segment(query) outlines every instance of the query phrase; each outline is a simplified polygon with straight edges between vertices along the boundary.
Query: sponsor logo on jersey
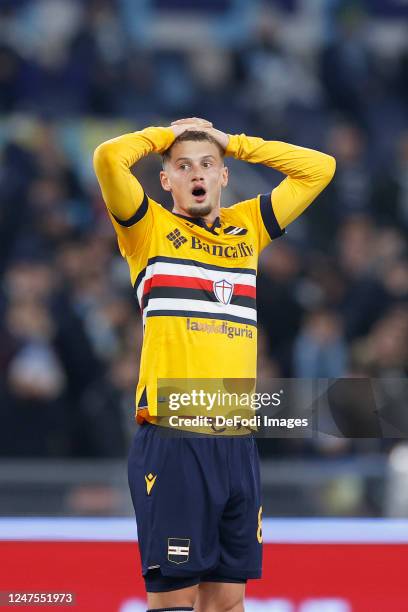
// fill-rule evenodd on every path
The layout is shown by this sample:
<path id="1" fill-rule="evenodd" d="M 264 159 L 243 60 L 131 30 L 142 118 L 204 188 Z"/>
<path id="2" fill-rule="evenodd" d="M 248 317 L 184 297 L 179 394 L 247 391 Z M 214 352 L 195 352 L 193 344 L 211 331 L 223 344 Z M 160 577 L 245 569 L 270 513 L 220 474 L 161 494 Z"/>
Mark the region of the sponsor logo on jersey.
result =
<path id="1" fill-rule="evenodd" d="M 152 473 L 147 474 L 149 475 L 145 475 L 145 479 L 147 491 L 147 495 L 151 495 L 151 491 L 156 481 L 157 475 L 153 475 Z"/>
<path id="2" fill-rule="evenodd" d="M 187 316 L 186 325 L 188 331 L 203 332 L 209 334 L 222 334 L 231 339 L 235 337 L 243 337 L 251 339 L 253 338 L 253 331 L 247 325 L 243 327 L 236 325 L 232 325 L 224 321 L 221 323 L 214 322 L 210 323 L 194 320 L 188 317 Z"/>
<path id="3" fill-rule="evenodd" d="M 213 286 L 213 290 L 217 300 L 223 304 L 227 305 L 230 301 L 233 294 L 234 285 L 228 281 L 224 279 L 218 281 L 214 281 Z"/>
<path id="4" fill-rule="evenodd" d="M 247 234 L 248 230 L 245 228 L 243 228 L 235 226 L 229 226 L 223 230 L 224 235 L 225 234 L 232 235 L 243 235 Z"/>
<path id="5" fill-rule="evenodd" d="M 173 563 L 178 564 L 186 563 L 189 559 L 190 539 L 174 538 L 168 538 L 168 560 Z"/>
<path id="6" fill-rule="evenodd" d="M 192 235 L 191 240 L 191 248 L 197 250 L 202 250 L 209 254 L 220 257 L 233 258 L 252 256 L 254 252 L 254 248 L 252 245 L 242 242 L 236 245 L 226 245 L 228 246 L 206 243 L 198 237 Z"/>
<path id="7" fill-rule="evenodd" d="M 178 228 L 176 228 L 166 236 L 169 241 L 173 243 L 173 246 L 177 249 L 185 243 L 187 242 L 187 238 L 183 236 Z"/>

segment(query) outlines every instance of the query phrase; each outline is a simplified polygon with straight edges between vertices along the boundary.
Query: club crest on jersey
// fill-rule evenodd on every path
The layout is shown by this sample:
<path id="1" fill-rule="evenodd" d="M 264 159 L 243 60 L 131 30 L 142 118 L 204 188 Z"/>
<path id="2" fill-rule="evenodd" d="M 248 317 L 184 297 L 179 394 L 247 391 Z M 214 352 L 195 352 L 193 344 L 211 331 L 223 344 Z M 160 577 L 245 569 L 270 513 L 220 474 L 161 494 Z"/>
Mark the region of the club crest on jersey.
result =
<path id="1" fill-rule="evenodd" d="M 178 564 L 186 563 L 189 559 L 190 539 L 172 538 L 168 538 L 168 560 L 173 563 Z"/>
<path id="2" fill-rule="evenodd" d="M 233 235 L 243 235 L 247 234 L 248 230 L 247 229 L 235 226 L 227 226 L 223 231 L 224 234 Z"/>
<path id="3" fill-rule="evenodd" d="M 213 290 L 216 297 L 219 302 L 226 305 L 229 304 L 233 294 L 234 286 L 235 285 L 224 279 L 219 281 L 214 281 L 213 286 Z"/>

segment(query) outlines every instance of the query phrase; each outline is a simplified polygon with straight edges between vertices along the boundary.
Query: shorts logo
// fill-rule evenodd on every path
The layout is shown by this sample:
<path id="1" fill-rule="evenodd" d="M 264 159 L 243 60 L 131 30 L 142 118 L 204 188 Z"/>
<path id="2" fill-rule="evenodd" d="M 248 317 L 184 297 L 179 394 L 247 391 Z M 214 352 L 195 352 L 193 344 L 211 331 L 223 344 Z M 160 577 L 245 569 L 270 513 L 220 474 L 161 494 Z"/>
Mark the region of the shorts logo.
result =
<path id="1" fill-rule="evenodd" d="M 168 538 L 168 560 L 173 563 L 178 564 L 186 563 L 189 559 L 190 539 Z"/>
<path id="2" fill-rule="evenodd" d="M 258 543 L 261 544 L 263 543 L 262 526 L 262 513 L 263 509 L 262 506 L 260 506 L 258 514 L 258 518 L 257 537 Z"/>
<path id="3" fill-rule="evenodd" d="M 183 236 L 178 228 L 176 228 L 166 236 L 169 241 L 173 243 L 173 246 L 177 249 L 185 243 L 187 242 L 187 239 Z"/>
<path id="4" fill-rule="evenodd" d="M 233 293 L 234 285 L 226 280 L 224 279 L 220 281 L 214 281 L 213 288 L 214 293 L 218 301 L 226 305 L 229 304 Z"/>
<path id="5" fill-rule="evenodd" d="M 158 475 L 154 475 L 151 473 L 147 474 L 149 475 L 145 475 L 145 479 L 147 490 L 147 495 L 150 495 L 152 489 L 155 483 L 157 476 Z"/>

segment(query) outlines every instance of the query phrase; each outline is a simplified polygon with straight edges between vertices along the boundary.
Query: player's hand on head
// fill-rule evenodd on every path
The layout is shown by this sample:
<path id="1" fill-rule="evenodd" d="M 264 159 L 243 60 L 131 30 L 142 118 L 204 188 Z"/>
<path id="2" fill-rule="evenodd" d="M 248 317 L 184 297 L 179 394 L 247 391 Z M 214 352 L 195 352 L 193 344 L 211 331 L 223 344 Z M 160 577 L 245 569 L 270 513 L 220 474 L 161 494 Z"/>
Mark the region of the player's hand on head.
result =
<path id="1" fill-rule="evenodd" d="M 204 119 L 194 117 L 190 118 L 180 119 L 172 122 L 170 126 L 176 136 L 176 137 L 185 131 L 190 130 L 196 130 L 208 132 L 210 134 L 214 137 L 225 150 L 228 145 L 229 139 L 229 135 L 213 127 L 212 123 Z"/>
<path id="2" fill-rule="evenodd" d="M 204 131 L 208 132 L 221 146 L 224 150 L 227 148 L 229 141 L 229 135 L 215 128 L 211 127 L 212 128 L 204 128 Z"/>
<path id="3" fill-rule="evenodd" d="M 209 121 L 205 119 L 201 118 L 194 117 L 192 118 L 184 118 L 176 120 L 171 123 L 172 127 L 174 125 L 197 124 L 195 125 L 200 126 L 212 127 L 213 124 Z"/>
<path id="4" fill-rule="evenodd" d="M 174 133 L 176 137 L 188 130 L 202 131 L 203 129 L 212 127 L 212 123 L 204 119 L 197 118 L 193 117 L 193 118 L 180 119 L 171 123 L 170 127 Z"/>

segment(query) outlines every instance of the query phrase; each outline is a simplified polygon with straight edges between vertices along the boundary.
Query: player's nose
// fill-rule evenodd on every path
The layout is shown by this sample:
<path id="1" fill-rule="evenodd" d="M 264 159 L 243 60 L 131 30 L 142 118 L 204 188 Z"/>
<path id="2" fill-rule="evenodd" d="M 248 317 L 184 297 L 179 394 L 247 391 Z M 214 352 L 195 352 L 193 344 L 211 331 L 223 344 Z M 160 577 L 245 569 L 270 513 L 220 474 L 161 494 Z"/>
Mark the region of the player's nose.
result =
<path id="1" fill-rule="evenodd" d="M 203 180 L 203 171 L 201 165 L 198 163 L 192 165 L 192 178 L 191 176 L 192 181 L 199 181 Z"/>

